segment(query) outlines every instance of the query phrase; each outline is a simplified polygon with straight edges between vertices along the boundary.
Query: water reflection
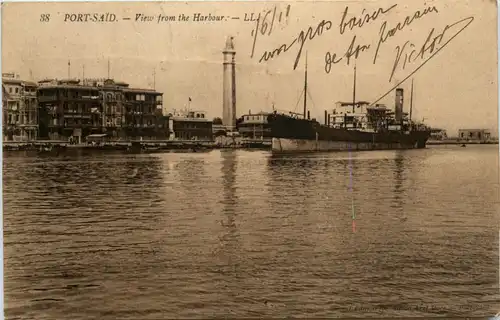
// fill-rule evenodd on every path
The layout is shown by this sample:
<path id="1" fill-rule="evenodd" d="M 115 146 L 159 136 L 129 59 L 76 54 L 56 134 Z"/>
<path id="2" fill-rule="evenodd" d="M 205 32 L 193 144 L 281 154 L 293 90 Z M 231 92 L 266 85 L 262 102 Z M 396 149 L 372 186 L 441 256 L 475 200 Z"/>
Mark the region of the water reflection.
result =
<path id="1" fill-rule="evenodd" d="M 222 276 L 219 288 L 220 292 L 224 292 L 223 301 L 221 301 L 221 307 L 220 314 L 231 315 L 234 299 L 234 297 L 242 286 L 242 280 L 245 276 L 242 266 L 242 254 L 239 231 L 237 225 L 238 209 L 237 174 L 237 153 L 231 150 L 223 150 L 220 154 L 220 166 L 222 193 L 220 201 L 222 217 L 219 221 L 221 230 L 218 235 L 219 245 L 214 253 L 217 259 L 218 268 L 217 272 Z"/>
<path id="2" fill-rule="evenodd" d="M 336 153 L 301 156 L 272 156 L 264 152 L 216 151 L 204 154 L 186 154 L 126 155 L 4 158 L 5 285 L 7 318 L 65 319 L 94 318 L 182 318 L 212 316 L 238 318 L 261 317 L 350 317 L 432 315 L 473 305 L 490 310 L 498 296 L 494 259 L 498 259 L 495 246 L 498 232 L 491 220 L 498 203 L 498 149 L 475 151 L 469 148 L 408 151 L 352 152 L 353 193 L 349 187 L 349 153 Z M 437 307 L 421 312 L 409 308 L 417 304 Z M 357 231 L 352 233 L 352 199 L 356 215 Z M 349 306 L 374 310 L 371 314 Z M 401 215 L 407 215 L 408 221 L 401 221 Z"/>
<path id="3" fill-rule="evenodd" d="M 6 306 L 13 315 L 20 312 L 13 303 L 19 294 L 24 294 L 24 299 L 32 304 L 32 310 L 38 310 L 39 319 L 47 308 L 42 306 L 49 304 L 48 308 L 58 308 L 55 304 L 62 299 L 70 306 L 76 289 L 81 291 L 79 297 L 84 299 L 86 293 L 98 297 L 104 289 L 102 283 L 123 270 L 123 260 L 134 266 L 135 270 L 154 261 L 154 252 L 157 247 L 152 239 L 144 239 L 144 233 L 154 230 L 158 217 L 155 211 L 156 205 L 162 205 L 157 189 L 161 181 L 158 160 L 148 156 L 122 158 L 118 156 L 75 155 L 65 158 L 42 156 L 26 157 L 21 160 L 12 156 L 3 165 L 5 178 L 4 195 L 7 199 L 4 204 L 5 244 L 4 258 L 6 270 L 11 270 L 5 273 Z M 39 299 L 55 293 L 63 297 L 46 301 Z"/>
<path id="4" fill-rule="evenodd" d="M 404 174 L 405 168 L 404 155 L 404 151 L 400 150 L 396 150 L 394 160 L 394 188 L 392 193 L 393 195 L 393 202 L 392 206 L 395 210 L 396 218 L 406 220 L 404 209 L 404 200 L 407 196 L 404 187 L 404 182 L 405 178 Z"/>
<path id="5" fill-rule="evenodd" d="M 236 180 L 237 160 L 236 153 L 231 151 L 223 151 L 221 154 L 221 163 L 222 185 L 223 190 L 222 201 L 223 206 L 222 211 L 224 219 L 220 221 L 221 225 L 225 230 L 222 236 L 219 238 L 221 242 L 222 247 L 226 247 L 234 242 L 238 235 L 236 223 L 237 212 L 238 195 L 236 191 Z"/>

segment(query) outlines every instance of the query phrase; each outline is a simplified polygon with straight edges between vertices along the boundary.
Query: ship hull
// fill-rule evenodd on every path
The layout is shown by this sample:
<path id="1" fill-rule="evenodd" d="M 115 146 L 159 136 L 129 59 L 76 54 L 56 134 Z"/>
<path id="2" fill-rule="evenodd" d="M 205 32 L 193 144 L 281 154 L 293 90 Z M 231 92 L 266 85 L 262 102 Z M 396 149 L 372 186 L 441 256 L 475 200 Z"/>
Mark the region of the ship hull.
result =
<path id="1" fill-rule="evenodd" d="M 357 151 L 380 150 L 416 149 L 425 148 L 425 144 L 423 145 L 417 141 L 413 143 L 411 142 L 393 142 L 389 143 L 381 142 L 376 143 L 370 142 L 331 141 L 319 140 L 296 139 L 282 138 L 272 138 L 272 153 L 299 153 L 320 152 L 343 151 Z"/>
<path id="2" fill-rule="evenodd" d="M 386 150 L 409 149 L 418 149 L 425 148 L 427 140 L 430 136 L 430 130 L 398 131 L 393 131 L 387 130 L 379 132 L 370 132 L 354 129 L 334 128 L 320 124 L 313 120 L 299 119 L 277 114 L 273 114 L 268 117 L 268 122 L 271 126 L 272 142 L 272 153 L 281 153 L 315 152 L 336 151 L 359 150 Z"/>

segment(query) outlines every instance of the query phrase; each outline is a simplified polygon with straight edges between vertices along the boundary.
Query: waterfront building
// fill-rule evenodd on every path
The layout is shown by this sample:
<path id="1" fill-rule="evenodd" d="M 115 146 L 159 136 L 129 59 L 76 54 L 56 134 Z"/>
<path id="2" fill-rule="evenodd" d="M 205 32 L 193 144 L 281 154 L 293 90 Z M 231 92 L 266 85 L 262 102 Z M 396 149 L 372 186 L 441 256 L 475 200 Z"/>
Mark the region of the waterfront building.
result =
<path id="1" fill-rule="evenodd" d="M 65 140 L 80 143 L 84 142 L 89 135 L 106 135 L 110 140 L 163 139 L 168 138 L 168 122 L 162 115 L 162 93 L 147 89 L 130 88 L 127 83 L 117 82 L 111 79 L 103 79 L 65 80 L 50 79 L 39 82 L 38 95 L 40 110 L 40 137 L 54 140 Z"/>
<path id="2" fill-rule="evenodd" d="M 79 80 L 69 79 L 59 80 L 53 79 L 39 81 L 38 96 L 40 111 L 40 120 L 39 124 L 40 136 L 43 139 L 58 140 L 68 140 L 77 143 L 83 142 L 85 137 L 91 134 L 103 134 L 103 129 L 102 102 L 99 88 L 93 85 L 81 84 Z"/>
<path id="3" fill-rule="evenodd" d="M 207 118 L 204 111 L 194 111 L 180 112 L 178 113 L 174 111 L 174 113 L 170 114 L 169 121 L 169 126 L 171 135 L 169 139 L 176 140 L 213 140 L 213 122 Z"/>
<path id="4" fill-rule="evenodd" d="M 4 73 L 2 76 L 2 85 L 3 97 L 2 101 L 3 117 L 3 132 L 4 140 L 25 141 L 36 140 L 38 136 L 38 108 L 36 92 L 37 88 L 37 84 L 30 81 L 21 80 L 19 75 L 11 73 Z"/>
<path id="5" fill-rule="evenodd" d="M 125 121 L 125 105 L 124 107 L 125 98 L 123 92 L 129 85 L 123 82 L 115 82 L 111 79 L 106 79 L 101 83 L 96 83 L 100 88 L 100 94 L 99 94 L 102 105 L 102 112 L 103 132 L 108 136 L 115 138 L 119 137 L 122 138 L 126 138 L 126 134 L 122 128 L 122 126 Z M 84 79 L 84 85 L 86 82 Z"/>
<path id="6" fill-rule="evenodd" d="M 489 130 L 485 129 L 459 129 L 458 132 L 458 136 L 459 140 L 474 141 L 489 141 L 491 138 L 491 134 Z"/>
<path id="7" fill-rule="evenodd" d="M 239 134 L 242 138 L 251 139 L 272 139 L 270 126 L 268 122 L 268 117 L 271 113 L 265 112 L 253 113 L 249 110 L 248 114 L 243 115 L 238 121 L 238 125 L 237 126 Z"/>
<path id="8" fill-rule="evenodd" d="M 163 94 L 151 89 L 128 88 L 128 84 L 123 90 L 125 112 L 124 129 L 126 136 L 136 139 L 155 140 L 163 140 L 167 139 L 169 134 L 168 127 L 168 118 L 163 116 L 163 102 L 162 98 Z"/>

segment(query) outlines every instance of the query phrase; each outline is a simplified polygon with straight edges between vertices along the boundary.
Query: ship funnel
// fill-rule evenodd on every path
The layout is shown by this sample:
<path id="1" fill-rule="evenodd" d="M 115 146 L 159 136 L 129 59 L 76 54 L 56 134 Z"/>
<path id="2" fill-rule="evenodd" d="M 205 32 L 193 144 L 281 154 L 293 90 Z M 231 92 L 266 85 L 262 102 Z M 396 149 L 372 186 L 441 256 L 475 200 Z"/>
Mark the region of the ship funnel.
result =
<path id="1" fill-rule="evenodd" d="M 403 109 L 404 95 L 404 91 L 402 88 L 398 88 L 396 89 L 395 108 L 395 117 L 397 122 L 402 122 L 403 118 Z"/>
<path id="2" fill-rule="evenodd" d="M 307 111 L 307 119 L 310 120 L 310 111 Z"/>

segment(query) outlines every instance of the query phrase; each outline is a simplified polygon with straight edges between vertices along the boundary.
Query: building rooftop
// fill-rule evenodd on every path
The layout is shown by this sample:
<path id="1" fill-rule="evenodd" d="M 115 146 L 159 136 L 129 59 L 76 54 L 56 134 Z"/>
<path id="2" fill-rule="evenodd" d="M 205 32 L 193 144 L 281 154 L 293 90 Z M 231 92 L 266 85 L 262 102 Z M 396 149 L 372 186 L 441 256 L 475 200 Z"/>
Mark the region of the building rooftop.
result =
<path id="1" fill-rule="evenodd" d="M 121 90 L 125 92 L 146 93 L 150 93 L 160 95 L 164 94 L 153 89 L 135 88 L 130 88 L 128 83 L 120 81 L 114 81 L 113 79 L 97 78 L 86 78 L 82 80 L 78 79 L 45 79 L 38 82 L 39 87 L 44 88 L 59 88 L 61 87 L 73 89 L 81 89 L 98 90 L 104 88 L 113 88 Z"/>
<path id="2" fill-rule="evenodd" d="M 249 116 L 264 115 L 268 115 L 272 114 L 272 112 L 268 112 L 262 111 L 254 113 L 253 114 L 251 110 L 249 110 L 247 114 L 243 114 L 242 116 Z"/>
<path id="3" fill-rule="evenodd" d="M 211 122 L 213 121 L 207 118 L 198 118 L 188 117 L 176 115 L 173 115 L 169 117 L 175 121 L 194 122 Z"/>
<path id="4" fill-rule="evenodd" d="M 128 87 L 123 89 L 124 92 L 141 92 L 154 93 L 160 95 L 164 94 L 153 89 L 149 89 L 135 88 L 130 88 Z"/>
<path id="5" fill-rule="evenodd" d="M 459 131 L 491 131 L 488 129 L 459 129 Z"/>
<path id="6" fill-rule="evenodd" d="M 6 78 L 2 77 L 2 83 L 11 84 L 22 84 L 23 82 L 22 80 L 18 79 L 10 78 Z"/>

